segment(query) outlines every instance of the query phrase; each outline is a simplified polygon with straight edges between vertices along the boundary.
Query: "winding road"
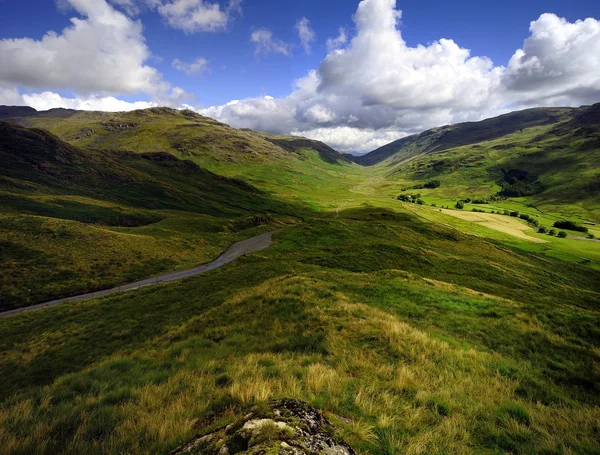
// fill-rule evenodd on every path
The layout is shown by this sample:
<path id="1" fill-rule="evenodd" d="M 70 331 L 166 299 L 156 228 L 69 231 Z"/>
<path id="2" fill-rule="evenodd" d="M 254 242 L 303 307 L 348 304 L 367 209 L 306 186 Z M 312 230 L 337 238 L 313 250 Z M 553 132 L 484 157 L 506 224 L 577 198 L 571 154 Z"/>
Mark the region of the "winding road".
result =
<path id="1" fill-rule="evenodd" d="M 233 244 L 222 254 L 214 261 L 189 270 L 181 271 L 160 275 L 117 287 L 100 291 L 51 301 L 44 303 L 0 313 L 0 319 L 7 318 L 26 312 L 36 311 L 56 306 L 64 303 L 84 301 L 121 292 L 136 290 L 144 287 L 162 283 L 168 283 L 199 275 L 226 265 L 244 255 L 254 253 L 269 248 L 273 243 L 273 235 L 280 230 L 267 233 Z"/>

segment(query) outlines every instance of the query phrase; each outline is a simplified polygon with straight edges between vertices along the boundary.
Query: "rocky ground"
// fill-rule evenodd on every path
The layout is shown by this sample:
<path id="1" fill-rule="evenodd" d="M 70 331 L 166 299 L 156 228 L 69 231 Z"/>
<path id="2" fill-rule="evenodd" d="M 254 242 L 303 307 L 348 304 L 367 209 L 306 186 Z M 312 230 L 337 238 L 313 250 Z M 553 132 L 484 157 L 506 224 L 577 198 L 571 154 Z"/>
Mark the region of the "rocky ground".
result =
<path id="1" fill-rule="evenodd" d="M 199 436 L 176 451 L 172 455 L 196 454 L 209 455 L 260 455 L 355 455 L 354 450 L 344 442 L 335 436 L 335 428 L 318 410 L 298 400 L 280 400 L 272 403 L 268 408 L 263 410 L 256 408 L 237 422 L 208 434 Z"/>

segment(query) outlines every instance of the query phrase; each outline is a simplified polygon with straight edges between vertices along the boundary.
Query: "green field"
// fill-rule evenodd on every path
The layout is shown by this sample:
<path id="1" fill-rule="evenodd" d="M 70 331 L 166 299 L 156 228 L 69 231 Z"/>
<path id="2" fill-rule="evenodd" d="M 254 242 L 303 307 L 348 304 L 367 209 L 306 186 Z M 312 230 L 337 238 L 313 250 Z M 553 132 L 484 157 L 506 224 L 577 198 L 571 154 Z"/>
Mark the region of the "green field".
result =
<path id="1" fill-rule="evenodd" d="M 498 168 L 531 168 L 546 189 L 530 196 L 498 198 L 486 204 L 466 203 L 460 213 L 518 211 L 550 229 L 555 221 L 594 222 L 600 212 L 598 194 L 593 191 L 600 158 L 595 128 L 581 139 L 581 111 L 553 110 L 515 115 L 500 128 L 498 121 L 464 126 L 460 133 L 406 140 L 403 149 L 364 167 L 318 142 L 238 130 L 186 111 L 156 109 L 118 114 L 52 111 L 0 124 L 0 309 L 5 310 L 122 284 L 166 271 L 190 268 L 213 259 L 231 243 L 277 229 L 275 246 L 198 277 L 0 320 L 0 454 L 167 454 L 195 437 L 236 422 L 251 409 L 279 398 L 298 398 L 321 410 L 358 454 L 600 454 L 600 243 L 575 238 L 584 235 L 570 230 L 566 239 L 539 233 L 524 220 L 499 214 L 489 219 L 510 222 L 520 237 L 453 215 L 458 199 L 492 198 L 500 189 Z M 421 194 L 422 204 L 401 202 L 399 194 Z M 434 179 L 441 181 L 438 189 L 412 188 Z M 589 226 L 589 232 L 600 238 L 599 226 Z M 465 130 L 475 143 L 464 143 Z"/>

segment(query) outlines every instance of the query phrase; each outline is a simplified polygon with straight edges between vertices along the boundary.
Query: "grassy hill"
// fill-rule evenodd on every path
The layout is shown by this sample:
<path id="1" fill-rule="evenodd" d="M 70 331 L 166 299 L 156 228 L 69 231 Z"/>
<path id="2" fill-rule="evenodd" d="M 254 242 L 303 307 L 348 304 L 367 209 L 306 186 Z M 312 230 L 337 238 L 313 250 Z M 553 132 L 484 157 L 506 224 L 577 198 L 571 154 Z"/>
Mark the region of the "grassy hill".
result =
<path id="1" fill-rule="evenodd" d="M 0 108 L 0 143 L 0 297 L 2 310 L 115 285 L 168 270 L 188 268 L 210 260 L 234 241 L 279 228 L 274 247 L 194 278 L 84 302 L 73 303 L 0 321 L 0 454 L 166 454 L 191 440 L 221 428 L 235 429 L 252 408 L 266 409 L 270 399 L 298 398 L 321 410 L 358 454 L 503 453 L 600 454 L 600 243 L 538 234 L 520 218 L 489 213 L 506 208 L 531 214 L 548 226 L 571 209 L 578 221 L 598 210 L 597 196 L 581 186 L 596 176 L 598 106 L 579 110 L 526 111 L 482 124 L 459 125 L 457 132 L 438 130 L 412 142 L 408 158 L 394 155 L 373 166 L 359 166 L 320 142 L 235 129 L 190 112 L 158 108 L 121 114 Z M 536 194 L 467 205 L 464 210 L 441 210 L 461 198 L 497 194 L 508 177 L 542 191 Z M 267 431 L 257 440 L 237 441 L 246 454 L 274 436 Z M 398 201 L 397 195 L 421 192 L 422 204 Z M 470 208 L 483 208 L 480 222 L 463 217 Z M 438 188 L 414 188 L 435 179 L 441 181 Z"/>
<path id="2" fill-rule="evenodd" d="M 0 121 L 0 240 L 2 244 L 0 290 L 0 308 L 5 309 L 116 285 L 165 270 L 195 265 L 214 258 L 230 242 L 250 234 L 262 223 L 251 221 L 291 215 L 301 216 L 303 209 L 278 200 L 242 181 L 216 175 L 191 162 L 163 152 L 138 153 L 83 149 L 67 144 L 45 130 L 29 129 Z"/>
<path id="3" fill-rule="evenodd" d="M 536 109 L 514 113 L 481 122 L 455 125 L 436 129 L 398 141 L 357 160 L 378 169 L 380 176 L 380 189 L 386 193 L 404 188 L 411 189 L 432 180 L 439 180 L 441 185 L 438 189 L 418 191 L 430 202 L 452 205 L 459 199 L 485 200 L 501 192 L 510 184 L 520 187 L 516 192 L 504 191 L 505 195 L 525 209 L 533 207 L 543 214 L 576 218 L 578 222 L 600 220 L 600 104 L 578 109 Z"/>
<path id="4" fill-rule="evenodd" d="M 311 220 L 277 234 L 278 246 L 201 277 L 83 303 L 72 304 L 0 322 L 0 369 L 4 378 L 0 399 L 0 441 L 7 453 L 167 453 L 192 438 L 235 423 L 255 405 L 263 406 L 273 398 L 298 398 L 324 411 L 343 437 L 360 453 L 377 455 L 405 453 L 594 453 L 598 451 L 599 385 L 600 272 L 533 254 L 522 254 L 438 224 L 427 223 L 406 212 L 365 208 L 342 211 L 336 220 Z"/>
<path id="5" fill-rule="evenodd" d="M 221 175 L 242 179 L 264 190 L 282 195 L 289 199 L 302 197 L 308 191 L 317 195 L 341 179 L 341 173 L 358 178 L 359 166 L 352 163 L 350 159 L 320 142 L 306 139 L 275 136 L 249 130 L 239 130 L 193 112 L 162 108 L 154 108 L 123 113 L 88 112 L 57 109 L 22 116 L 19 108 L 13 108 L 16 115 L 11 115 L 11 108 L 5 107 L 0 113 L 5 119 L 26 126 L 46 129 L 70 144 L 89 148 L 140 153 L 169 153 L 179 158 L 191 161 Z M 316 206 L 325 199 L 310 201 Z"/>
<path id="6" fill-rule="evenodd" d="M 461 146 L 468 145 L 500 138 L 530 127 L 554 124 L 574 110 L 566 108 L 536 108 L 517 112 L 514 112 L 479 122 L 470 122 L 436 128 L 419 134 L 400 139 L 365 155 L 355 158 L 356 162 L 367 166 L 371 166 L 386 161 L 386 164 L 391 165 L 402 162 L 418 154 L 438 152 Z"/>

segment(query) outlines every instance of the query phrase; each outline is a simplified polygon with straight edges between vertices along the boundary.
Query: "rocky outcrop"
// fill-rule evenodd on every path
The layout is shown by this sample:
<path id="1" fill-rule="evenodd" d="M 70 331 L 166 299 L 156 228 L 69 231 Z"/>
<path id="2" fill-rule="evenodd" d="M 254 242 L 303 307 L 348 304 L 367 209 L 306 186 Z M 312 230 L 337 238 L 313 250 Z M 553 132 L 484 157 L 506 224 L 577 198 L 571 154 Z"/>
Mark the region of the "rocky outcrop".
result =
<path id="1" fill-rule="evenodd" d="M 171 454 L 174 455 L 193 454 L 212 455 L 327 455 L 355 455 L 354 449 L 335 436 L 335 429 L 320 411 L 298 400 L 280 400 L 272 403 L 267 410 L 255 409 L 237 422 L 208 434 L 200 435 Z"/>

